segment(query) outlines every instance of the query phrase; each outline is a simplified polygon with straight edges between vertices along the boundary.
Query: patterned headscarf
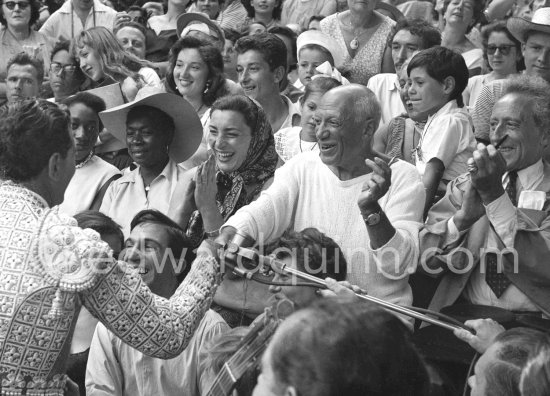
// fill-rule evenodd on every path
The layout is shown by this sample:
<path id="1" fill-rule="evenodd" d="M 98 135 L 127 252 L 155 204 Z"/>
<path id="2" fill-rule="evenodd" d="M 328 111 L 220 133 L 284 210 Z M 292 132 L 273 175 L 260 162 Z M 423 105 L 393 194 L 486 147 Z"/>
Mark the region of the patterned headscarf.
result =
<path id="1" fill-rule="evenodd" d="M 253 103 L 257 110 L 257 117 L 256 124 L 252 132 L 252 137 L 245 160 L 238 169 L 228 174 L 224 173 L 216 166 L 216 179 L 218 190 L 216 197 L 216 202 L 222 217 L 226 220 L 240 208 L 250 203 L 263 188 L 264 184 L 273 176 L 278 162 L 278 156 L 275 149 L 275 144 L 271 126 L 263 109 L 255 100 L 245 98 Z M 200 214 L 197 210 L 191 218 L 188 227 L 187 234 L 192 238 L 194 243 L 198 244 L 202 239 L 204 232 L 202 220 Z M 251 191 L 247 191 L 247 187 L 254 184 L 255 188 Z"/>

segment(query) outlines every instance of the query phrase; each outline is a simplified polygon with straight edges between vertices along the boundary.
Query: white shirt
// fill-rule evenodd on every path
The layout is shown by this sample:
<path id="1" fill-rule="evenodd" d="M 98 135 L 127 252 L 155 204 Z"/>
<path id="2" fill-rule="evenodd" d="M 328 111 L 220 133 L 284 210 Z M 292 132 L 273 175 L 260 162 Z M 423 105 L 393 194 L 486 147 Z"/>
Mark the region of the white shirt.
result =
<path id="1" fill-rule="evenodd" d="M 104 5 L 97 0 L 94 0 L 93 7 L 90 11 L 83 26 L 81 20 L 73 9 L 71 0 L 67 0 L 60 8 L 49 17 L 39 31 L 45 35 L 53 38 L 57 41 L 62 39 L 69 40 L 79 35 L 81 31 L 97 26 L 102 26 L 112 31 L 117 12 L 111 8 Z"/>
<path id="2" fill-rule="evenodd" d="M 510 310 L 525 311 L 540 311 L 525 294 L 512 284 L 511 284 L 498 299 L 486 282 L 484 273 L 476 269 L 471 276 L 464 292 L 465 297 L 472 303 L 499 307 Z M 486 213 L 494 230 L 507 248 L 513 249 L 517 228 L 517 210 L 506 193 L 486 206 Z M 542 181 L 544 177 L 544 166 L 542 160 L 518 172 L 517 192 L 521 192 L 517 203 L 521 203 L 521 196 L 528 190 L 534 190 Z M 498 247 L 495 232 L 488 232 L 485 248 L 494 248 Z M 507 172 L 503 177 L 503 188 L 507 187 L 509 180 Z M 455 233 L 457 233 L 456 227 L 451 219 L 449 224 Z"/>
<path id="3" fill-rule="evenodd" d="M 473 124 L 469 115 L 466 109 L 458 107 L 456 100 L 451 100 L 437 112 L 433 116 L 429 117 L 421 137 L 416 154 L 416 166 L 420 174 L 424 176 L 426 164 L 433 158 L 440 159 L 445 168 L 442 178 L 442 180 L 451 180 L 462 174 L 467 172 L 467 161 L 471 156 L 476 147 L 476 143 L 473 131 Z"/>
<path id="4" fill-rule="evenodd" d="M 275 146 L 277 152 L 282 161 L 286 162 L 295 156 L 303 152 L 307 152 L 312 151 L 319 152 L 318 142 L 310 142 L 304 141 L 300 138 L 300 134 L 302 127 L 296 127 L 286 128 L 280 130 L 274 134 Z"/>
<path id="5" fill-rule="evenodd" d="M 406 110 L 401 100 L 399 83 L 397 75 L 392 73 L 381 73 L 370 78 L 367 85 L 368 88 L 373 91 L 380 103 L 382 112 L 380 125 L 386 125 L 394 118 L 406 112 Z"/>
<path id="6" fill-rule="evenodd" d="M 169 162 L 160 174 L 151 182 L 148 194 L 146 195 L 143 179 L 140 174 L 140 166 L 132 171 L 124 173 L 122 177 L 111 183 L 105 194 L 100 210 L 103 213 L 109 216 L 121 226 L 126 239 L 130 235 L 130 223 L 134 216 L 140 211 L 146 209 L 155 209 L 167 215 L 174 190 L 185 169 L 169 159 Z"/>
<path id="7" fill-rule="evenodd" d="M 384 246 L 376 250 L 371 249 L 368 231 L 356 202 L 368 175 L 363 175 L 350 180 L 340 180 L 321 160 L 318 153 L 310 152 L 297 155 L 276 171 L 273 184 L 255 201 L 237 211 L 223 226 L 231 226 L 246 233 L 257 241 L 261 240 L 267 243 L 275 240 L 287 229 L 298 231 L 314 226 L 338 243 L 348 263 L 347 280 L 367 290 L 369 294 L 395 303 L 407 305 L 412 304 L 412 295 L 408 280 L 408 274 L 414 272 L 418 259 L 418 235 L 425 197 L 424 188 L 415 167 L 401 160 L 392 165 L 391 185 L 387 194 L 379 200 L 380 206 L 396 230 L 394 237 Z"/>
<path id="8" fill-rule="evenodd" d="M 297 117 L 298 121 L 301 113 L 298 105 L 293 103 L 292 102 L 289 98 L 283 95 L 282 96 L 283 99 L 287 105 L 288 109 L 288 115 L 287 117 L 281 126 L 279 130 L 292 127 L 293 125 L 294 117 Z M 277 132 L 278 131 L 273 131 L 273 133 Z"/>
<path id="9" fill-rule="evenodd" d="M 126 344 L 118 338 L 102 324 L 98 324 L 91 344 L 86 373 L 86 394 L 90 396 L 155 396 L 174 395 L 197 396 L 206 393 L 214 379 L 211 375 L 205 375 L 204 364 L 200 361 L 205 355 L 201 353 L 209 341 L 213 340 L 216 336 L 229 330 L 229 327 L 217 312 L 208 310 L 197 328 L 185 350 L 179 355 L 173 359 L 164 360 L 147 356 Z"/>

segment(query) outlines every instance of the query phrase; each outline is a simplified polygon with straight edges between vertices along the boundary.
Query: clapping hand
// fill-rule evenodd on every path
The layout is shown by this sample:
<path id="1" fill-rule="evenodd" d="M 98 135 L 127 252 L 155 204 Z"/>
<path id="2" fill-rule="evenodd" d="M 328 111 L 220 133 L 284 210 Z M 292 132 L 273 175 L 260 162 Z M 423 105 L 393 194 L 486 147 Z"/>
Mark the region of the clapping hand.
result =
<path id="1" fill-rule="evenodd" d="M 200 165 L 198 166 L 195 178 L 195 184 L 194 199 L 198 209 L 202 213 L 206 210 L 217 210 L 216 199 L 217 190 L 216 178 L 215 157 L 211 154 L 208 159 Z"/>
<path id="2" fill-rule="evenodd" d="M 470 173 L 472 184 L 479 194 L 484 204 L 487 205 L 504 194 L 504 189 L 502 185 L 502 177 L 506 171 L 506 163 L 501 153 L 492 145 L 485 146 L 484 144 L 479 143 L 475 152 L 474 150 L 473 157 L 468 162 L 468 166 Z"/>
<path id="3" fill-rule="evenodd" d="M 392 172 L 390 166 L 385 161 L 377 157 L 373 161 L 368 159 L 365 160 L 366 165 L 372 169 L 372 172 L 367 175 L 367 180 L 364 182 L 361 193 L 358 198 L 357 202 L 361 212 L 367 212 L 378 206 L 378 200 L 382 198 L 388 191 L 391 184 L 391 176 Z"/>

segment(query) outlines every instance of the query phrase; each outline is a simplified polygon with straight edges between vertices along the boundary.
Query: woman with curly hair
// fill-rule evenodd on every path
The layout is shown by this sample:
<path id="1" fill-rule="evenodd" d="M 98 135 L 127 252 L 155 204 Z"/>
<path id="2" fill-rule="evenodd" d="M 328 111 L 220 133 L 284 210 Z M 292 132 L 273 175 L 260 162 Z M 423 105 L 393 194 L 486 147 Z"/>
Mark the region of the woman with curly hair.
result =
<path id="1" fill-rule="evenodd" d="M 157 87 L 161 85 L 160 79 L 149 63 L 124 50 L 112 32 L 103 27 L 94 27 L 80 33 L 76 38 L 73 46 L 75 55 L 79 60 L 81 69 L 91 81 L 90 88 L 95 88 L 112 84 L 118 82 L 127 101 L 133 101 L 139 89 L 145 86 Z"/>
<path id="2" fill-rule="evenodd" d="M 266 28 L 268 30 L 273 27 L 281 25 L 280 22 L 283 5 L 283 0 L 242 0 L 242 3 L 246 10 L 248 15 L 240 26 L 237 26 L 237 30 L 243 34 L 249 32 L 249 26 L 255 23 L 261 22 Z"/>
<path id="3" fill-rule="evenodd" d="M 186 99 L 193 107 L 201 119 L 204 131 L 202 143 L 196 154 L 184 166 L 188 168 L 199 165 L 206 159 L 208 127 L 210 120 L 210 108 L 217 99 L 229 94 L 229 88 L 223 73 L 224 65 L 223 59 L 220 49 L 210 41 L 191 36 L 185 36 L 176 42 L 170 51 L 169 67 L 165 82 L 165 88 L 167 92 L 178 94 Z"/>

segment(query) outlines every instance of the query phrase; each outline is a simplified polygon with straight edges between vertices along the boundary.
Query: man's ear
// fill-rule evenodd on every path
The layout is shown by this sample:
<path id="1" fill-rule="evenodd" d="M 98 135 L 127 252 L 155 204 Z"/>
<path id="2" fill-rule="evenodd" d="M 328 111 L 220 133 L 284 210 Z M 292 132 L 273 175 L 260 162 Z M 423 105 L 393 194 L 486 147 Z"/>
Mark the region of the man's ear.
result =
<path id="1" fill-rule="evenodd" d="M 276 83 L 279 84 L 286 76 L 286 69 L 282 66 L 278 66 L 280 67 L 275 68 L 274 73 L 274 78 Z"/>
<path id="2" fill-rule="evenodd" d="M 56 152 L 52 154 L 49 160 L 48 165 L 48 175 L 51 179 L 55 181 L 59 181 L 62 175 L 62 165 L 63 159 L 60 153 Z"/>
<path id="3" fill-rule="evenodd" d="M 368 118 L 363 125 L 363 132 L 362 132 L 364 140 L 368 140 L 372 139 L 373 136 L 377 129 L 375 125 L 374 121 L 372 118 Z"/>
<path id="4" fill-rule="evenodd" d="M 453 92 L 455 88 L 456 84 L 455 78 L 451 76 L 449 76 L 444 79 L 443 84 L 444 93 L 450 96 Z"/>

